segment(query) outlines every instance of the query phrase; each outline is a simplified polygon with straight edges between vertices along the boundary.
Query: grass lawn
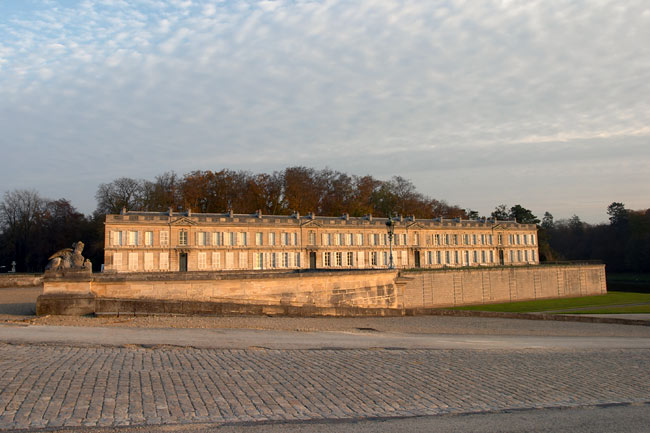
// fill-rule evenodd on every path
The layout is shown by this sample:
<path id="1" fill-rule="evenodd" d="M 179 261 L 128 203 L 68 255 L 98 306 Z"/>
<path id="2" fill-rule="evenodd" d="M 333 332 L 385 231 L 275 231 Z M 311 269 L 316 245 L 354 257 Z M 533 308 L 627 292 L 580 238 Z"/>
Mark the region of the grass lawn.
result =
<path id="1" fill-rule="evenodd" d="M 650 304 L 646 305 L 625 306 L 617 307 L 611 307 L 600 309 L 587 310 L 565 311 L 561 314 L 640 314 L 644 313 L 646 314 L 650 314 Z"/>
<path id="2" fill-rule="evenodd" d="M 617 306 L 615 307 L 599 310 L 588 310 L 592 313 L 604 313 L 608 311 L 616 310 L 616 313 L 633 312 L 631 311 L 619 311 L 623 305 L 630 304 L 638 304 L 645 303 L 650 304 L 650 293 L 610 292 L 605 295 L 589 296 L 572 298 L 550 299 L 518 302 L 457 307 L 451 309 L 458 310 L 491 311 L 502 312 L 537 312 L 559 310 L 569 310 L 577 308 L 608 306 Z M 634 311 L 635 313 L 650 312 L 650 305 L 645 305 L 643 311 Z M 628 306 L 624 309 L 636 308 L 636 306 Z M 579 311 L 586 314 L 585 310 Z"/>

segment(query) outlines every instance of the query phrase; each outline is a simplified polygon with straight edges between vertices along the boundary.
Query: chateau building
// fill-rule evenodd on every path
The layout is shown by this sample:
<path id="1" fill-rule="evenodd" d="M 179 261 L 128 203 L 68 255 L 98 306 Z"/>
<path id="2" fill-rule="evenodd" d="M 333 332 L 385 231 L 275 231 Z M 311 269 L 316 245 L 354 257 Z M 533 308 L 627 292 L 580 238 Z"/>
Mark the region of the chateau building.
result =
<path id="1" fill-rule="evenodd" d="M 358 217 L 331 217 L 295 214 L 290 216 L 251 214 L 170 212 L 141 212 L 123 211 L 120 215 L 106 215 L 104 272 L 151 272 L 232 270 L 386 268 L 390 265 L 390 245 L 386 222 L 388 218 Z M 395 220 L 392 246 L 394 267 L 399 268 L 423 268 L 538 264 L 537 230 L 535 224 L 521 224 L 514 221 L 440 219 L 421 220 L 411 217 L 400 217 Z"/>

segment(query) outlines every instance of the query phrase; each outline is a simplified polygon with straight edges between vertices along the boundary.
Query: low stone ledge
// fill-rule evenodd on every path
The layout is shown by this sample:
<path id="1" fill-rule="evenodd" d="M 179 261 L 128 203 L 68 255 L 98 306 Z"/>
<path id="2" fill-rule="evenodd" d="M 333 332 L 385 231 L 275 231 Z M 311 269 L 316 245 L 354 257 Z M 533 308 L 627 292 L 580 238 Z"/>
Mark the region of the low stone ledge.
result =
<path id="1" fill-rule="evenodd" d="M 96 313 L 96 297 L 92 294 L 79 294 L 53 293 L 40 295 L 37 299 L 36 306 L 36 315 L 40 316 L 45 315 L 63 315 L 80 316 L 92 314 Z"/>
<path id="2" fill-rule="evenodd" d="M 43 274 L 20 274 L 8 273 L 6 274 L 0 274 L 0 288 L 32 287 L 42 286 L 43 282 Z"/>

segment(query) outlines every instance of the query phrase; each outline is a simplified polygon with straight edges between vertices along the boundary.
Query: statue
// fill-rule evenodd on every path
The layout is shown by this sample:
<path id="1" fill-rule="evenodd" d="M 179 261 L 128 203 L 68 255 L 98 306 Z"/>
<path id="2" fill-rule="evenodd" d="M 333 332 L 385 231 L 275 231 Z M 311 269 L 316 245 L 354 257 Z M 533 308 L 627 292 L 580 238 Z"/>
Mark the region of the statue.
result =
<path id="1" fill-rule="evenodd" d="M 47 271 L 53 271 L 70 269 L 71 270 L 80 270 L 91 271 L 92 267 L 91 262 L 83 257 L 81 253 L 83 250 L 84 246 L 83 242 L 79 241 L 72 244 L 72 248 L 65 248 L 58 251 L 49 257 L 50 260 L 45 269 Z"/>

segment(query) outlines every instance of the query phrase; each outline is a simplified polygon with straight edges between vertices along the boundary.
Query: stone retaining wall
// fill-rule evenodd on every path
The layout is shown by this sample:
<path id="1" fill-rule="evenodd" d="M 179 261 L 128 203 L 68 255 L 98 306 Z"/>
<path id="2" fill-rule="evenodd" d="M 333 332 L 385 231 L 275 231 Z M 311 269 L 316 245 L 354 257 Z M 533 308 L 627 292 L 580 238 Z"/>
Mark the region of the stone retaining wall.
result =
<path id="1" fill-rule="evenodd" d="M 34 287 L 42 285 L 43 274 L 18 274 L 8 273 L 6 274 L 0 274 L 0 288 L 19 287 Z"/>
<path id="2" fill-rule="evenodd" d="M 604 265 L 569 265 L 565 266 L 540 266 L 501 268 L 480 268 L 427 271 L 368 270 L 296 272 L 215 272 L 104 274 L 76 273 L 45 276 L 43 293 L 37 302 L 37 314 L 83 314 L 98 313 L 163 314 L 223 314 L 330 315 L 401 315 L 414 311 L 453 306 L 590 295 L 606 293 Z"/>
<path id="3" fill-rule="evenodd" d="M 37 307 L 37 313 L 55 314 L 59 307 L 53 309 L 44 307 L 45 300 L 62 306 L 67 298 L 72 303 L 83 300 L 85 306 L 89 296 L 98 299 L 110 299 L 126 301 L 147 301 L 140 305 L 157 301 L 171 302 L 178 304 L 183 302 L 226 303 L 278 306 L 311 307 L 390 308 L 401 308 L 401 299 L 397 294 L 395 283 L 398 271 L 380 270 L 334 272 L 228 273 L 211 272 L 130 274 L 110 274 L 80 275 L 76 278 L 45 278 L 44 290 Z"/>
<path id="4" fill-rule="evenodd" d="M 575 297 L 607 293 L 604 265 L 571 265 L 545 266 L 541 265 L 524 267 L 456 269 L 414 272 L 403 272 L 398 279 L 398 285 L 403 292 L 404 308 L 432 308 L 478 304 L 521 301 L 548 298 Z"/>

